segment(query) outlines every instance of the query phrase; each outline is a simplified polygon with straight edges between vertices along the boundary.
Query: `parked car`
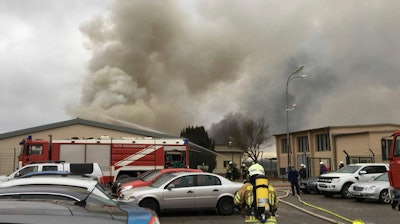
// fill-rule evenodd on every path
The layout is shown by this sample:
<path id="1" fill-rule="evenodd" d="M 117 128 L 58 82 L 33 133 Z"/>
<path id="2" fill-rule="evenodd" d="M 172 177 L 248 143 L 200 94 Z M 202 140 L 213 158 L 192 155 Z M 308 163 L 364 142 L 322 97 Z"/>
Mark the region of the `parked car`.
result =
<path id="1" fill-rule="evenodd" d="M 83 174 L 94 177 L 98 180 L 100 180 L 102 176 L 102 172 L 99 165 L 96 163 L 70 163 L 59 162 L 55 163 L 35 163 L 29 164 L 19 169 L 8 175 L 4 175 L 0 176 L 0 181 L 5 181 L 20 177 L 26 175 L 30 173 L 38 172 L 55 171 L 59 171 L 72 173 L 77 174 Z"/>
<path id="2" fill-rule="evenodd" d="M 39 216 L 45 218 L 49 216 L 53 218 L 53 222 L 47 221 L 53 224 L 55 219 L 59 223 L 68 223 L 66 217 L 70 218 L 70 222 L 82 220 L 76 223 L 93 223 L 86 219 L 92 217 L 96 217 L 96 223 L 118 223 L 155 224 L 159 223 L 158 217 L 153 211 L 136 206 L 130 206 L 128 207 L 120 206 L 112 200 L 106 200 L 91 194 L 84 189 L 78 187 L 64 186 L 15 186 L 17 187 L 0 188 L 0 218 L 3 222 L 8 219 L 8 223 L 44 223 L 40 220 L 32 221 Z M 34 219 L 22 222 L 20 219 L 30 215 Z"/>
<path id="3" fill-rule="evenodd" d="M 53 185 L 74 186 L 78 186 L 87 190 L 92 191 L 96 195 L 103 198 L 108 199 L 112 197 L 107 190 L 102 187 L 97 181 L 90 178 L 82 177 L 61 177 L 56 175 L 52 175 L 48 176 L 38 175 L 40 176 L 32 176 L 24 178 L 16 178 L 8 181 L 0 182 L 0 188 L 27 185 Z"/>
<path id="4" fill-rule="evenodd" d="M 152 172 L 139 179 L 128 182 L 121 184 L 117 191 L 118 196 L 123 192 L 130 189 L 139 187 L 148 186 L 151 184 L 160 177 L 167 174 L 171 173 L 182 172 L 202 172 L 202 170 L 198 169 L 178 168 L 169 168 L 165 169 L 155 170 L 155 172 Z"/>
<path id="5" fill-rule="evenodd" d="M 111 188 L 111 190 L 113 194 L 117 194 L 118 188 L 123 184 L 127 182 L 128 182 L 136 180 L 141 179 L 150 174 L 157 171 L 156 169 L 152 170 L 149 170 L 142 173 L 138 176 L 134 177 L 130 177 L 118 179 L 112 183 Z"/>
<path id="6" fill-rule="evenodd" d="M 131 203 L 154 210 L 158 213 L 160 212 L 174 210 L 205 210 L 212 209 L 223 215 L 231 215 L 234 211 L 234 205 L 233 200 L 235 192 L 242 186 L 243 183 L 233 182 L 219 175 L 205 172 L 194 172 L 192 173 L 184 172 L 174 173 L 159 178 L 149 186 L 130 189 L 122 193 L 118 200 L 124 202 Z"/>
<path id="7" fill-rule="evenodd" d="M 341 194 L 342 198 L 350 198 L 351 196 L 348 189 L 353 183 L 370 181 L 379 175 L 388 171 L 388 164 L 382 163 L 359 163 L 355 164 L 350 164 L 336 171 L 320 175 L 317 183 L 319 192 L 325 196 L 330 197 L 336 194 Z"/>
<path id="8" fill-rule="evenodd" d="M 311 178 L 304 179 L 299 182 L 299 186 L 301 191 L 306 194 L 312 193 L 319 194 L 320 194 L 319 190 L 318 189 L 317 182 L 319 177 L 309 177 Z"/>
<path id="9" fill-rule="evenodd" d="M 391 198 L 389 193 L 390 187 L 390 185 L 387 173 L 383 173 L 371 181 L 355 183 L 350 186 L 349 191 L 354 198 L 358 201 L 363 201 L 366 199 L 376 200 L 382 203 L 388 204 L 391 202 Z"/>

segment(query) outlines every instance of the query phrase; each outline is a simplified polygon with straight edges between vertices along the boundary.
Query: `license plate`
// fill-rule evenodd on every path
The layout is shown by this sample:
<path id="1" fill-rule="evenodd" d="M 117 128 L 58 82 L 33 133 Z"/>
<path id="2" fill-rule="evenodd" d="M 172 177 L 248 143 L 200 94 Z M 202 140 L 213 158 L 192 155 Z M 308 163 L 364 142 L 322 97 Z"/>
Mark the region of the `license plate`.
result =
<path id="1" fill-rule="evenodd" d="M 362 194 L 359 192 L 353 192 L 353 196 L 354 195 L 358 196 Z"/>
<path id="2" fill-rule="evenodd" d="M 300 185 L 301 190 L 302 189 L 305 189 L 306 188 L 305 185 Z"/>
<path id="3" fill-rule="evenodd" d="M 318 186 L 322 188 L 327 188 L 327 185 L 323 184 L 319 184 Z"/>

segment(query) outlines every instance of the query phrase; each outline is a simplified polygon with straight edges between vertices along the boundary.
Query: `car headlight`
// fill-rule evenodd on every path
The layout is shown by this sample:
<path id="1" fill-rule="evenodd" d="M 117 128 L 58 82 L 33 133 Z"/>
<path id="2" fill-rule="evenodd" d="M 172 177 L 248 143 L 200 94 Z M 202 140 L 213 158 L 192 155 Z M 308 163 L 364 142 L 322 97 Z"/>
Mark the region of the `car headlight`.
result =
<path id="1" fill-rule="evenodd" d="M 121 187 L 121 192 L 126 191 L 133 188 L 133 186 L 129 185 L 131 186 L 126 186 L 122 188 Z"/>
<path id="2" fill-rule="evenodd" d="M 377 190 L 376 189 L 376 186 L 372 186 L 368 188 L 368 190 L 373 191 Z"/>
<path id="3" fill-rule="evenodd" d="M 340 179 L 341 178 L 332 178 L 331 184 L 332 183 L 338 183 Z"/>

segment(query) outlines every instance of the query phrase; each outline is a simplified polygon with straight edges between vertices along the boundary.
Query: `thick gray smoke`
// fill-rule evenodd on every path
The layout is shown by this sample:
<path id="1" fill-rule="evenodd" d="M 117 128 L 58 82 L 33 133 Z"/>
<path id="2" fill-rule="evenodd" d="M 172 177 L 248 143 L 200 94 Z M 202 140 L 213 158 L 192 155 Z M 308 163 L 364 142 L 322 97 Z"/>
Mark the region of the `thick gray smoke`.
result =
<path id="1" fill-rule="evenodd" d="M 395 96 L 399 95 L 400 47 L 398 40 L 400 29 L 397 10 L 400 6 L 400 1 L 220 1 L 161 1 L 135 0 L 131 1 L 115 1 L 109 13 L 94 19 L 82 25 L 81 29 L 87 38 L 86 46 L 94 53 L 89 65 L 90 71 L 83 84 L 81 105 L 70 105 L 69 110 L 73 115 L 103 121 L 103 115 L 176 135 L 185 127 L 191 125 L 202 125 L 216 129 L 235 114 L 251 118 L 265 117 L 272 134 L 285 132 L 286 128 L 285 95 L 286 81 L 290 73 L 301 65 L 305 66 L 302 74 L 311 75 L 310 79 L 294 79 L 289 84 L 290 104 L 297 103 L 296 109 L 290 112 L 290 130 L 314 128 L 322 126 L 382 123 L 399 123 L 400 119 L 396 112 L 398 108 Z"/>

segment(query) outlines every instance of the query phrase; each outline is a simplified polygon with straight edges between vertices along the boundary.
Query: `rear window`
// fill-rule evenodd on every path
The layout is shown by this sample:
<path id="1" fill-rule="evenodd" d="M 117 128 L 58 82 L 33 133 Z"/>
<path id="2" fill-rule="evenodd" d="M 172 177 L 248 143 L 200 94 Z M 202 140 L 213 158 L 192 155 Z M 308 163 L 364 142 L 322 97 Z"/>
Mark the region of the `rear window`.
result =
<path id="1" fill-rule="evenodd" d="M 73 163 L 75 164 L 70 164 L 70 172 L 76 174 L 92 174 L 93 172 L 93 164 L 91 163 Z"/>

